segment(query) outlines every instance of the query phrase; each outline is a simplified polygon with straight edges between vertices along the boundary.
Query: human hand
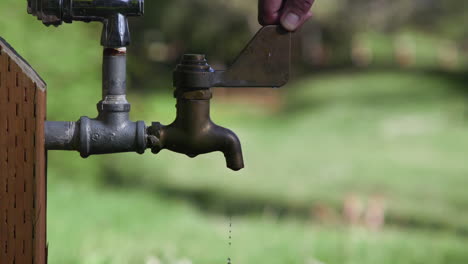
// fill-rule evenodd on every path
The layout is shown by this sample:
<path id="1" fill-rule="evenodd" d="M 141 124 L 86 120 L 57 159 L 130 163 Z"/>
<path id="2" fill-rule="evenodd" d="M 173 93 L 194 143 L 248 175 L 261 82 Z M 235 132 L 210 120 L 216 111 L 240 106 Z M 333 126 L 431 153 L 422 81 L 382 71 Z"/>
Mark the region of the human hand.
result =
<path id="1" fill-rule="evenodd" d="M 312 15 L 310 10 L 315 0 L 259 0 L 259 16 L 258 18 L 261 25 L 281 24 L 286 30 L 290 31 L 294 31 L 307 21 Z"/>

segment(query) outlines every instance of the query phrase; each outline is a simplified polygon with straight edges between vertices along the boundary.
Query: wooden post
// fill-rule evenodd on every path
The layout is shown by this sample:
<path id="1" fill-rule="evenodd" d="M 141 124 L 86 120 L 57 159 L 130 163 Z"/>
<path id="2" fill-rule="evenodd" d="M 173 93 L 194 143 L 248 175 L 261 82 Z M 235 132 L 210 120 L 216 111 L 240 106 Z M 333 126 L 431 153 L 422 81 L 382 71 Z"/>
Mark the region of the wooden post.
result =
<path id="1" fill-rule="evenodd" d="M 44 125 L 46 113 L 46 84 L 19 54 L 0 37 L 0 264 L 46 264 L 47 260 L 46 227 L 46 153 L 44 147 Z"/>

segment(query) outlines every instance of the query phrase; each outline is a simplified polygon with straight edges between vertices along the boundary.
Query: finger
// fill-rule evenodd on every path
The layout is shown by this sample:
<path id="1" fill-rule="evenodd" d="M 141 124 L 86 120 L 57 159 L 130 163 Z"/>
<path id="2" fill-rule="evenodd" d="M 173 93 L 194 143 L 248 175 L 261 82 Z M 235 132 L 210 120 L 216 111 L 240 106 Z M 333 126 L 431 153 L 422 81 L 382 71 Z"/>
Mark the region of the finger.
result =
<path id="1" fill-rule="evenodd" d="M 281 13 L 280 22 L 284 28 L 290 31 L 294 31 L 299 27 L 312 16 L 310 10 L 315 0 L 287 0 L 287 1 Z"/>
<path id="2" fill-rule="evenodd" d="M 261 25 L 265 25 L 278 24 L 280 21 L 280 13 L 282 6 L 283 0 L 259 0 L 258 17 L 259 22 Z"/>

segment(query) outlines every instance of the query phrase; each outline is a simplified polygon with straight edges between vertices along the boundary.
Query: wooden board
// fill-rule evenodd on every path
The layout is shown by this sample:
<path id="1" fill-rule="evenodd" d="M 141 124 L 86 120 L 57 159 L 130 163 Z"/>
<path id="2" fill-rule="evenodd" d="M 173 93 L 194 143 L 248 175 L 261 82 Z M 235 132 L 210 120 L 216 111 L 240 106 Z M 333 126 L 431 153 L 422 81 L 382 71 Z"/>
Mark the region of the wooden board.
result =
<path id="1" fill-rule="evenodd" d="M 44 147 L 44 126 L 46 111 L 46 84 L 20 55 L 16 53 L 4 40 L 0 38 L 0 264 L 21 264 L 25 263 L 46 264 L 47 260 L 46 227 L 46 153 Z"/>

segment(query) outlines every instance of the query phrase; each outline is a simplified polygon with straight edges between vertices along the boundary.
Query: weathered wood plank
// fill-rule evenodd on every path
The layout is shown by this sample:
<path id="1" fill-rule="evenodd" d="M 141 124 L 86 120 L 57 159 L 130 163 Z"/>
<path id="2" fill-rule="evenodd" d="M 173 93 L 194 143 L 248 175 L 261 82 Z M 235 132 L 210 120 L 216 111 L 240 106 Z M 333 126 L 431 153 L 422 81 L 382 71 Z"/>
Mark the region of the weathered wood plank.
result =
<path id="1" fill-rule="evenodd" d="M 44 147 L 44 126 L 46 111 L 46 87 L 43 81 L 24 59 L 19 56 L 4 40 L 0 38 L 0 263 L 11 264 L 29 263 L 38 264 L 46 264 L 47 260 L 46 237 L 46 153 Z"/>

